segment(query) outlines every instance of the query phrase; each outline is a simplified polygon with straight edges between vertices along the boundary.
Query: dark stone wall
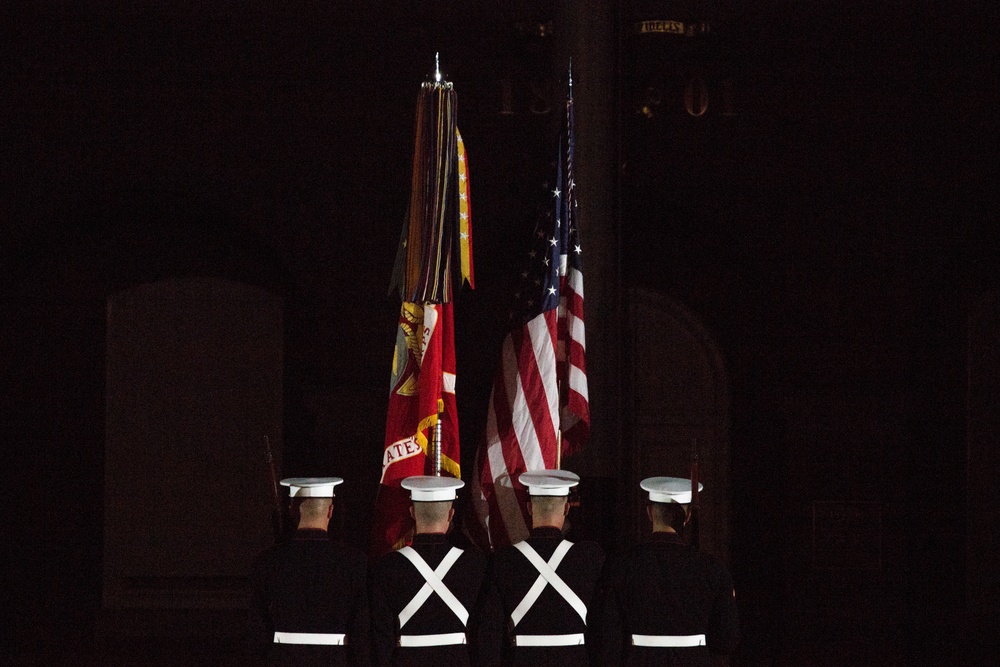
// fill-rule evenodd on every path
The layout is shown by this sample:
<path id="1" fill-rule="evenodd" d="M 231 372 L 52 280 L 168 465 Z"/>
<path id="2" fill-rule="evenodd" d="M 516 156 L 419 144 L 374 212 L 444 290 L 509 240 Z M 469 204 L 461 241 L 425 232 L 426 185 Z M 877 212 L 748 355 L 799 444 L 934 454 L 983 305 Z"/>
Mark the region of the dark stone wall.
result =
<path id="1" fill-rule="evenodd" d="M 214 275 L 269 289 L 285 300 L 285 467 L 290 475 L 321 469 L 363 480 L 377 475 L 397 301 L 385 294 L 408 189 L 414 99 L 437 50 L 459 93 L 459 120 L 471 160 L 478 288 L 458 305 L 459 393 L 466 470 L 482 426 L 514 257 L 535 220 L 530 201 L 543 171 L 553 117 L 562 54 L 585 50 L 602 86 L 578 110 L 607 140 L 588 149 L 593 174 L 610 182 L 598 190 L 604 304 L 587 315 L 599 346 L 614 347 L 623 307 L 612 292 L 634 286 L 668 295 L 698 315 L 723 350 L 731 394 L 731 552 L 746 637 L 734 664 L 945 664 L 993 664 L 994 653 L 967 624 L 967 529 L 966 482 L 982 474 L 967 459 L 967 317 L 998 282 L 996 213 L 996 9 L 965 2 L 862 7 L 841 3 L 598 3 L 579 13 L 567 3 L 375 2 L 251 8 L 226 2 L 141 7 L 127 2 L 13 7 L 2 114 L 4 196 L 0 197 L 0 396 L 0 425 L 7 476 L 9 629 L 13 627 L 12 662 L 23 664 L 187 663 L 233 654 L 233 645 L 137 641 L 128 652 L 95 639 L 100 608 L 103 467 L 104 301 L 116 289 L 165 277 Z M 734 115 L 686 116 L 682 91 L 667 92 L 652 118 L 636 113 L 636 97 L 691 58 L 734 80 Z M 605 421 L 586 462 L 599 507 L 615 506 L 617 447 L 633 448 L 627 414 L 597 397 Z M 636 42 L 628 28 L 640 13 L 666 14 L 707 10 L 719 29 L 707 48 Z M 336 530 L 362 545 L 374 488 L 346 483 Z M 606 366 L 597 372 L 606 397 L 620 391 L 621 374 Z M 530 29 L 552 20 L 555 40 Z"/>
<path id="2" fill-rule="evenodd" d="M 732 439 L 733 563 L 746 631 L 740 659 L 747 664 L 942 664 L 955 655 L 988 664 L 992 650 L 962 637 L 966 611 L 966 492 L 967 480 L 987 475 L 966 459 L 967 318 L 976 295 L 996 284 L 995 194 L 982 187 L 997 175 L 988 155 L 998 136 L 987 120 L 997 95 L 989 84 L 995 41 L 984 35 L 986 17 L 966 6 L 937 6 L 926 12 L 901 7 L 779 3 L 738 7 L 715 3 L 641 3 L 624 12 L 622 87 L 623 162 L 622 233 L 630 280 L 670 293 L 705 318 L 725 351 L 733 394 Z M 638 34 L 632 29 L 641 19 L 712 19 L 714 31 L 702 37 Z M 684 84 L 696 73 L 706 79 L 709 104 L 705 114 L 695 118 L 685 111 Z"/>

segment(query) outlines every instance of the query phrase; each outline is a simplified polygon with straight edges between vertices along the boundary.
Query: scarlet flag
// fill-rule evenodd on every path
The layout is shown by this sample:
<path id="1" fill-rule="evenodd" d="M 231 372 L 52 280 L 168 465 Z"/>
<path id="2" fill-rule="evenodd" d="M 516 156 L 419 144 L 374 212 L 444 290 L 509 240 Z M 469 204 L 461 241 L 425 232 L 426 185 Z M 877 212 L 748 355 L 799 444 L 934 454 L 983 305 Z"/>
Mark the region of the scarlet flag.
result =
<path id="1" fill-rule="evenodd" d="M 478 451 L 472 497 L 479 520 L 478 533 L 472 536 L 481 545 L 496 548 L 527 538 L 530 521 L 526 508 L 527 492 L 516 480 L 521 471 L 558 468 L 561 457 L 576 451 L 589 436 L 590 419 L 585 357 L 584 299 L 582 262 L 573 171 L 573 108 L 571 91 L 566 104 L 565 128 L 560 137 L 553 184 L 544 192 L 547 202 L 535 231 L 535 236 L 509 318 L 511 328 L 503 343 L 501 357 L 489 404 L 485 437 Z"/>
<path id="2" fill-rule="evenodd" d="M 427 303 L 422 306 L 411 302 L 404 302 L 401 308 L 393 363 L 391 389 L 387 419 L 380 486 L 372 535 L 371 554 L 374 558 L 405 544 L 412 525 L 408 510 L 408 494 L 399 486 L 402 479 L 412 475 L 434 475 L 429 447 L 438 418 L 438 399 L 443 401 L 441 440 L 443 473 L 460 479 L 458 423 L 455 396 L 455 364 L 453 322 L 453 305 Z"/>
<path id="3" fill-rule="evenodd" d="M 408 496 L 399 483 L 410 475 L 449 475 L 460 479 L 459 429 L 455 395 L 455 365 L 452 274 L 473 286 L 471 209 L 465 149 L 456 125 L 456 96 L 451 83 L 441 80 L 439 72 L 434 81 L 423 84 L 418 100 L 410 204 L 400 240 L 392 284 L 399 289 L 402 300 L 394 354 L 381 477 L 369 554 L 374 559 L 405 544 L 412 528 Z M 430 450 L 440 413 L 441 429 L 441 464 L 438 470 Z"/>

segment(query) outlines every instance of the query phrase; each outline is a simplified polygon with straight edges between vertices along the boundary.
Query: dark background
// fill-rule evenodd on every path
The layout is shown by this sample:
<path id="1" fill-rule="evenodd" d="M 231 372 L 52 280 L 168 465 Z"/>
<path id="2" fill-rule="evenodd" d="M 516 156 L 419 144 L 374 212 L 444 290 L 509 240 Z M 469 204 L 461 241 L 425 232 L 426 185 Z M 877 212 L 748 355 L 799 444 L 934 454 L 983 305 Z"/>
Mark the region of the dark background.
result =
<path id="1" fill-rule="evenodd" d="M 969 375 L 977 368 L 968 324 L 992 306 L 999 280 L 996 193 L 997 11 L 977 3 L 710 2 L 706 3 L 523 2 L 227 3 L 37 3 L 6 10 L 0 211 L 1 441 L 7 478 L 6 604 L 9 656 L 19 664 L 240 664 L 232 637 L 111 641 L 100 631 L 103 478 L 105 301 L 117 289 L 169 277 L 222 276 L 271 289 L 285 300 L 285 472 L 293 475 L 324 469 L 369 476 L 380 460 L 386 384 L 398 302 L 385 294 L 407 198 L 416 92 L 440 50 L 444 69 L 459 91 L 459 123 L 471 157 L 478 289 L 458 305 L 459 391 L 466 471 L 484 418 L 514 258 L 534 220 L 534 194 L 542 181 L 566 56 L 578 64 L 581 131 L 590 123 L 589 174 L 604 176 L 583 234 L 613 242 L 593 249 L 602 286 L 588 289 L 588 331 L 612 331 L 633 287 L 648 288 L 683 303 L 713 333 L 725 359 L 731 393 L 731 559 L 746 636 L 734 665 L 995 664 L 996 556 L 974 551 L 977 529 L 992 524 L 973 492 L 996 481 L 996 468 L 971 439 Z M 604 495 L 615 494 L 617 449 L 629 447 L 628 411 L 612 409 L 623 376 L 605 363 L 591 389 L 603 418 L 586 467 Z M 853 521 L 855 535 L 879 544 L 876 560 L 817 564 L 812 521 Z M 714 101 L 725 84 L 735 91 L 730 115 L 713 104 L 701 118 L 684 112 L 683 85 L 692 71 L 702 72 Z M 636 35 L 631 26 L 642 18 L 710 19 L 710 36 Z M 343 536 L 361 543 L 371 504 L 366 491 L 346 491 L 340 512 Z M 329 398 L 350 394 L 349 408 Z"/>

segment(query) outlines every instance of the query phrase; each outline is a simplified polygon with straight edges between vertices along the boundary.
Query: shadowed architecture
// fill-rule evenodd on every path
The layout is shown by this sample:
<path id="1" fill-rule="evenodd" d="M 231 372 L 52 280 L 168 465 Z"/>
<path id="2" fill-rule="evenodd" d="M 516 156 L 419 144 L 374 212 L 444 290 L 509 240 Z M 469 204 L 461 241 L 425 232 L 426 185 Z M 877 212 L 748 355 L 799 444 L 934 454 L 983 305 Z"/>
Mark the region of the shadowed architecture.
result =
<path id="1" fill-rule="evenodd" d="M 692 438 L 702 458 L 702 546 L 728 562 L 744 628 L 732 665 L 996 665 L 996 459 L 998 241 L 995 8 L 940 1 L 917 9 L 891 4 L 553 1 L 400 3 L 379 1 L 252 8 L 230 2 L 152 7 L 116 2 L 12 8 L 3 117 L 5 195 L 0 198 L 0 421 L 9 500 L 4 504 L 8 554 L 5 665 L 242 664 L 245 575 L 237 555 L 271 539 L 262 430 L 273 430 L 283 475 L 343 474 L 330 533 L 361 547 L 367 538 L 378 477 L 398 302 L 386 293 L 409 184 L 416 92 L 438 53 L 454 88 L 471 173 L 477 290 L 460 294 L 456 309 L 457 389 L 465 477 L 471 473 L 517 265 L 532 229 L 570 56 L 574 63 L 592 442 L 565 465 L 583 477 L 572 529 L 615 553 L 641 534 L 637 480 L 652 474 L 687 476 Z M 218 530 L 232 550 L 210 565 L 211 503 L 197 492 L 199 464 L 244 472 L 248 534 L 235 524 Z M 107 307 L 165 287 L 183 301 L 138 318 L 164 336 L 130 337 Z M 212 345 L 170 346 L 186 321 Z M 219 299 L 199 316 L 194 292 L 215 285 Z M 159 347 L 149 363 L 117 364 L 142 350 L 141 339 Z M 252 362 L 269 378 L 265 390 L 247 385 Z M 131 511 L 149 530 L 119 530 Z M 245 299 L 262 305 L 242 322 Z M 116 394 L 121 379 L 144 391 Z"/>

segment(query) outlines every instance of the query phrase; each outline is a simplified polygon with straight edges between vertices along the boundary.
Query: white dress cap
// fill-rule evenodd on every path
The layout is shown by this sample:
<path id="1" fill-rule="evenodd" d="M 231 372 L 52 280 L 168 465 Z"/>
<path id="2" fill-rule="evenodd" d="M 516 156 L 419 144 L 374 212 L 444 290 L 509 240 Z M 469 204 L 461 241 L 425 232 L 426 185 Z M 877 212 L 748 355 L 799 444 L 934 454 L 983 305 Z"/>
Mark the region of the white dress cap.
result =
<path id="1" fill-rule="evenodd" d="M 401 486 L 410 491 L 411 500 L 415 502 L 426 502 L 451 501 L 456 499 L 456 491 L 464 486 L 464 482 L 459 479 L 449 477 L 425 476 L 411 476 L 402 480 Z"/>
<path id="2" fill-rule="evenodd" d="M 281 480 L 280 484 L 289 488 L 289 493 L 290 497 L 307 497 L 330 498 L 334 497 L 334 487 L 344 481 L 341 477 L 305 477 L 303 478 L 286 478 Z"/>
<path id="3" fill-rule="evenodd" d="M 692 499 L 692 487 L 690 479 L 683 478 L 658 476 L 644 479 L 639 486 L 648 493 L 650 502 L 689 504 Z M 699 492 L 703 490 L 703 484 L 699 483 L 698 488 Z"/>
<path id="4" fill-rule="evenodd" d="M 554 469 L 550 470 L 529 471 L 521 474 L 518 479 L 521 484 L 527 487 L 531 496 L 568 496 L 570 488 L 577 485 L 580 480 L 578 475 L 568 470 Z"/>

